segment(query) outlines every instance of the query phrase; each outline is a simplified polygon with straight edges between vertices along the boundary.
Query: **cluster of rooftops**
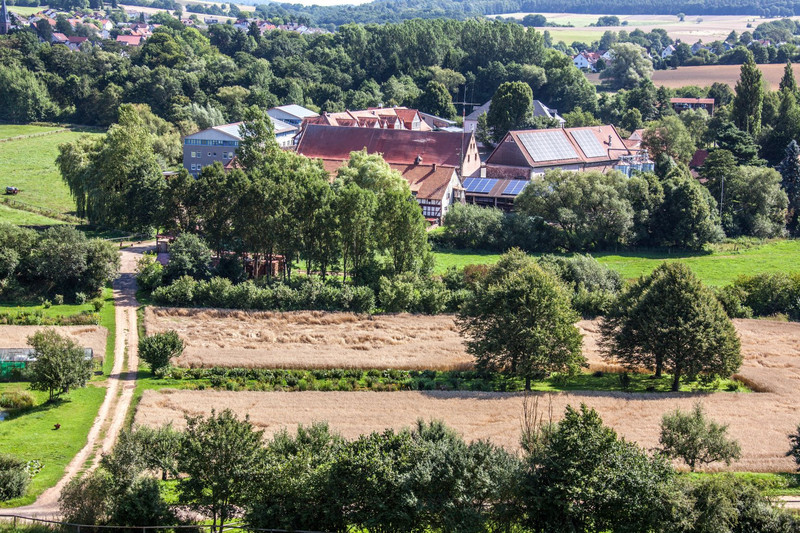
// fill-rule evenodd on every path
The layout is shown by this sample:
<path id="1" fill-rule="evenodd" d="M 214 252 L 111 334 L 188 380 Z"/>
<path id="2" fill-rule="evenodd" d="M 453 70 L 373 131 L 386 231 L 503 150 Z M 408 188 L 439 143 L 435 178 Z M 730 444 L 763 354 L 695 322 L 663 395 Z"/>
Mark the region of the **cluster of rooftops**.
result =
<path id="1" fill-rule="evenodd" d="M 531 180 L 551 169 L 578 171 L 597 170 L 603 172 L 618 170 L 629 176 L 635 171 L 652 171 L 653 163 L 638 143 L 622 139 L 613 125 L 511 131 L 490 151 L 480 149 L 474 132 L 447 125 L 450 121 L 422 114 L 417 110 L 399 107 L 317 114 L 300 106 L 282 106 L 268 111 L 276 127 L 276 137 L 284 148 L 320 161 L 333 180 L 339 168 L 349 161 L 351 152 L 365 150 L 371 154 L 381 154 L 385 161 L 406 179 L 424 214 L 431 222 L 438 223 L 454 203 L 472 203 L 510 209 L 515 198 Z M 201 142 L 202 158 L 213 157 L 206 164 L 219 160 L 229 168 L 237 167 L 233 150 L 221 150 L 225 158 L 212 159 L 217 154 L 211 146 L 238 145 L 238 124 L 218 126 L 184 138 L 184 165 L 196 176 L 200 169 L 186 154 Z M 281 142 L 282 130 L 291 129 L 291 142 Z"/>

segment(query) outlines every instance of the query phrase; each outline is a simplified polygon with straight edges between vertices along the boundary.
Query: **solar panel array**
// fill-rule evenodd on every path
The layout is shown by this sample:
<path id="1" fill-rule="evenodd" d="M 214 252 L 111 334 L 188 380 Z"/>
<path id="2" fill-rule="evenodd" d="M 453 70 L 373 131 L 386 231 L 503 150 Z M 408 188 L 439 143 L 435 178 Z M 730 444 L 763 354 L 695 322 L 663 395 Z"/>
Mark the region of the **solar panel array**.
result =
<path id="1" fill-rule="evenodd" d="M 464 180 L 463 184 L 467 192 L 474 193 L 480 193 L 484 194 L 489 193 L 496 184 L 499 179 L 473 178 L 468 178 Z"/>
<path id="2" fill-rule="evenodd" d="M 577 130 L 570 132 L 576 141 L 581 149 L 588 158 L 601 157 L 605 157 L 608 155 L 604 146 L 590 130 Z"/>
<path id="3" fill-rule="evenodd" d="M 507 185 L 504 190 L 502 194 L 507 195 L 511 195 L 515 196 L 521 193 L 524 188 L 529 184 L 529 180 L 511 180 Z"/>
<path id="4" fill-rule="evenodd" d="M 571 159 L 577 159 L 578 155 L 562 130 L 551 131 L 543 130 L 544 131 L 522 133 L 517 136 L 533 159 L 537 162 Z"/>

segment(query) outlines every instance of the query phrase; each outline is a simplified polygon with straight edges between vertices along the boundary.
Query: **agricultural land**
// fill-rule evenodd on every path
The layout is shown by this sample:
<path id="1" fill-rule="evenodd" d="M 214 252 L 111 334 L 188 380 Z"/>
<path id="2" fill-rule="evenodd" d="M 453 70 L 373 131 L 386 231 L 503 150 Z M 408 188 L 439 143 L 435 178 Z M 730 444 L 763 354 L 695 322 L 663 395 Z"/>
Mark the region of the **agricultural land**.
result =
<path id="1" fill-rule="evenodd" d="M 23 225 L 46 225 L 55 223 L 46 221 L 49 212 L 59 215 L 74 215 L 75 204 L 55 165 L 59 144 L 74 141 L 84 135 L 96 135 L 96 133 L 49 126 L 0 125 L 0 139 L 7 139 L 0 143 L 0 166 L 8 171 L 3 174 L 2 192 L 9 186 L 17 187 L 20 192 L 12 197 L 7 196 L 3 199 L 13 202 L 4 207 L 13 207 L 14 203 L 21 204 L 25 207 L 34 209 L 38 213 L 29 213 L 21 209 L 16 209 L 14 214 L 7 209 L 0 210 L 0 220 Z"/>
<path id="2" fill-rule="evenodd" d="M 739 80 L 741 65 L 705 65 L 703 66 L 682 66 L 675 69 L 654 71 L 652 80 L 655 85 L 674 89 L 690 85 L 702 87 L 707 87 L 716 82 L 724 83 L 733 88 Z M 778 90 L 780 81 L 784 71 L 784 64 L 759 64 L 758 68 L 763 74 L 765 82 L 770 90 Z M 593 83 L 599 85 L 601 80 L 598 73 L 588 73 L 587 78 Z"/>
<path id="3" fill-rule="evenodd" d="M 586 404 L 597 409 L 604 421 L 623 435 L 647 448 L 655 447 L 662 414 L 676 408 L 688 409 L 700 400 L 713 419 L 730 425 L 730 434 L 741 443 L 744 456 L 729 469 L 765 472 L 790 471 L 793 462 L 785 456 L 785 436 L 796 427 L 796 392 L 800 382 L 800 324 L 758 320 L 735 320 L 741 338 L 745 362 L 738 376 L 757 392 L 704 394 L 666 393 L 657 395 L 594 391 L 560 393 L 540 397 L 540 401 L 552 406 L 553 415 L 561 414 L 566 404 Z M 170 422 L 180 426 L 185 415 L 209 414 L 212 409 L 232 408 L 240 415 L 249 414 L 253 422 L 271 435 L 283 428 L 327 420 L 334 429 L 349 437 L 390 427 L 398 428 L 411 425 L 419 418 L 443 420 L 463 434 L 467 440 L 489 439 L 510 449 L 517 449 L 523 396 L 517 393 L 496 393 L 453 391 L 364 392 L 360 393 L 307 391 L 297 393 L 261 392 L 195 391 L 166 389 L 144 391 L 134 423 L 156 426 Z M 585 322 L 585 354 L 591 363 L 602 363 L 597 350 L 597 326 Z"/>

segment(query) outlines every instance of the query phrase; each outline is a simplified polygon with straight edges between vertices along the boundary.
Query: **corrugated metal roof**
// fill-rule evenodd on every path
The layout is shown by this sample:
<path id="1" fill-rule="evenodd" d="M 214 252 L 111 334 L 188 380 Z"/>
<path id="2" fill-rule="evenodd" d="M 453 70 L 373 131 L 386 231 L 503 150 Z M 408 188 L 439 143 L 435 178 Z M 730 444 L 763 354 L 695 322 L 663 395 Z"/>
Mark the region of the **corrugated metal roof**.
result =
<path id="1" fill-rule="evenodd" d="M 301 119 L 303 118 L 319 116 L 313 111 L 299 105 L 293 104 L 274 107 L 277 109 Z"/>

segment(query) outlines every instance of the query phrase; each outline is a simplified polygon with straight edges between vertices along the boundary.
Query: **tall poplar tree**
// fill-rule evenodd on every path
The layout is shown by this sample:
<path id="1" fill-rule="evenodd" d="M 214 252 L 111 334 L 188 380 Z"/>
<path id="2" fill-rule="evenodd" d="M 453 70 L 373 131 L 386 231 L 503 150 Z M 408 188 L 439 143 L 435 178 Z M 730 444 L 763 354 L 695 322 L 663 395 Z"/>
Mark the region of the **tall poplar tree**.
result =
<path id="1" fill-rule="evenodd" d="M 789 202 L 789 216 L 788 227 L 793 233 L 797 233 L 797 221 L 800 210 L 800 147 L 795 140 L 791 140 L 785 150 L 785 156 L 777 168 L 782 177 L 782 185 L 787 194 Z"/>
<path id="2" fill-rule="evenodd" d="M 792 64 L 790 60 L 785 65 L 784 73 L 779 85 L 779 89 L 782 91 L 787 88 L 795 94 L 797 90 L 797 84 L 796 80 L 794 76 Z"/>
<path id="3" fill-rule="evenodd" d="M 764 93 L 763 82 L 763 76 L 755 62 L 751 53 L 748 53 L 748 60 L 741 66 L 740 78 L 735 87 L 735 97 L 733 102 L 731 116 L 735 125 L 740 129 L 756 137 L 760 131 Z"/>

